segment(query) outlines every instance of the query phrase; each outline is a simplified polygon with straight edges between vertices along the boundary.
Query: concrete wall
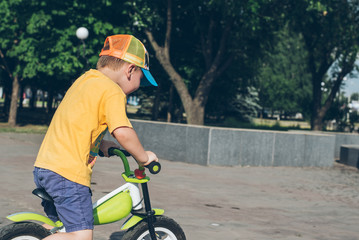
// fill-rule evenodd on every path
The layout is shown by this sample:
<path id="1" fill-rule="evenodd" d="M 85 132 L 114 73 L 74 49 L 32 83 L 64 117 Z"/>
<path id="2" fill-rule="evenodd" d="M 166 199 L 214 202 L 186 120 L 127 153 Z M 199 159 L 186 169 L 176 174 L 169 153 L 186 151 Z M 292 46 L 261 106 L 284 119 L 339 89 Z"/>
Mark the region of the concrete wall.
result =
<path id="1" fill-rule="evenodd" d="M 154 151 L 160 158 L 174 161 L 178 161 L 206 165 L 235 166 L 235 165 L 248 166 L 316 166 L 325 167 L 332 166 L 334 162 L 335 135 L 322 134 L 307 132 L 303 133 L 249 130 L 239 129 L 220 128 L 156 122 L 135 120 L 131 121 L 141 141 L 146 149 Z M 111 136 L 106 136 L 107 140 Z"/>
<path id="2" fill-rule="evenodd" d="M 335 133 L 336 138 L 335 145 L 335 159 L 339 159 L 340 157 L 340 149 L 342 145 L 359 145 L 359 134 L 351 134 L 339 133 Z"/>
<path id="3" fill-rule="evenodd" d="M 334 159 L 339 161 L 340 157 L 341 146 L 346 145 L 359 145 L 359 134 L 357 133 L 345 133 L 327 132 L 316 132 L 317 133 L 331 135 L 335 136 L 335 146 L 333 150 L 334 150 Z M 297 131 L 291 131 L 291 132 L 302 133 L 309 133 L 306 131 Z M 314 133 L 316 133 L 315 132 L 311 132 Z"/>
<path id="4" fill-rule="evenodd" d="M 211 136 L 209 140 L 209 144 L 208 165 L 230 165 L 255 166 L 332 166 L 334 158 L 333 151 L 335 140 L 334 136 L 319 134 L 312 134 L 290 133 L 270 131 L 245 130 L 241 129 L 232 129 L 210 128 Z"/>

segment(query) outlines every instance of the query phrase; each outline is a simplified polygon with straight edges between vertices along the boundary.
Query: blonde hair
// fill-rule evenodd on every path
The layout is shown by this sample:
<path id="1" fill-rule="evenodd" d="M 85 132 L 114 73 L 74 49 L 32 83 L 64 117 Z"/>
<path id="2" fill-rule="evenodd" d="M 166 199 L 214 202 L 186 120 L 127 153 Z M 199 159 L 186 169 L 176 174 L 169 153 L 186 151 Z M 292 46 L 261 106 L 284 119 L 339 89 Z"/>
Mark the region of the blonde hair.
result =
<path id="1" fill-rule="evenodd" d="M 105 56 L 100 56 L 100 57 L 97 63 L 96 69 L 100 69 L 106 67 L 107 67 L 115 71 L 120 69 L 123 65 L 125 62 L 124 60 L 111 56 L 103 55 Z"/>
<path id="2" fill-rule="evenodd" d="M 115 71 L 119 70 L 123 65 L 124 63 L 128 63 L 127 62 L 119 58 L 113 57 L 114 56 L 103 55 L 102 57 L 101 55 L 97 63 L 96 69 L 98 70 L 102 68 L 107 67 Z M 135 70 L 137 71 L 141 67 L 135 66 Z"/>

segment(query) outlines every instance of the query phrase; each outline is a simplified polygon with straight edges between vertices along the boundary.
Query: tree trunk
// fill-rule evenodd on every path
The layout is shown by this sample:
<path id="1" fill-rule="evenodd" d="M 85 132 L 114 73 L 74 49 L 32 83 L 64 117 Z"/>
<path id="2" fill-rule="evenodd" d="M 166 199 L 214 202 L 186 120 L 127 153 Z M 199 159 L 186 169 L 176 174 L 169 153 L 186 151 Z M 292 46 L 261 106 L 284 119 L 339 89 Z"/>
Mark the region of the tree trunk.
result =
<path id="1" fill-rule="evenodd" d="M 174 111 L 173 113 L 173 117 L 176 121 L 178 123 L 182 123 L 183 121 L 183 117 L 184 109 L 182 104 L 175 113 Z"/>
<path id="2" fill-rule="evenodd" d="M 202 37 L 202 39 L 207 39 L 207 41 L 202 42 L 203 46 L 202 50 L 204 55 L 204 59 L 206 59 L 206 70 L 198 86 L 193 99 L 182 77 L 175 69 L 171 62 L 170 54 L 172 19 L 172 1 L 168 0 L 167 13 L 167 24 L 165 37 L 163 46 L 159 46 L 151 31 L 145 30 L 148 39 L 155 52 L 156 57 L 169 76 L 182 102 L 187 118 L 187 124 L 203 125 L 204 121 L 204 111 L 213 82 L 229 67 L 232 62 L 234 55 L 232 54 L 226 56 L 227 41 L 232 29 L 232 22 L 228 21 L 223 30 L 218 44 L 218 48 L 215 53 L 212 46 L 213 44 L 213 38 L 212 40 L 215 24 L 214 19 L 209 26 L 208 31 L 208 35 Z"/>
<path id="3" fill-rule="evenodd" d="M 8 124 L 12 127 L 14 127 L 16 126 L 17 110 L 17 106 L 19 90 L 20 86 L 18 76 L 19 75 L 15 75 L 13 79 L 12 90 L 11 100 L 9 116 L 8 120 Z"/>
<path id="4" fill-rule="evenodd" d="M 328 96 L 325 100 L 324 104 L 322 104 L 322 99 L 321 80 L 325 76 L 323 74 L 319 76 L 314 74 L 312 82 L 313 84 L 313 103 L 311 123 L 311 129 L 315 131 L 323 131 L 323 121 L 326 114 L 333 102 L 335 97 L 339 91 L 341 85 L 343 81 L 345 76 L 353 70 L 354 66 L 355 58 L 350 58 L 351 60 L 347 64 L 343 66 L 341 71 L 338 73 L 333 85 Z"/>
<path id="5" fill-rule="evenodd" d="M 312 121 L 312 125 L 311 127 L 313 131 L 322 131 L 323 129 L 323 120 L 324 115 L 322 114 L 320 114 L 317 113 L 315 118 Z M 323 115 L 323 117 L 321 116 L 322 115 Z"/>
<path id="6" fill-rule="evenodd" d="M 4 102 L 3 113 L 7 116 L 8 116 L 10 108 L 11 96 L 11 91 L 10 87 L 6 87 L 5 85 L 4 90 Z"/>
<path id="7" fill-rule="evenodd" d="M 20 90 L 19 88 L 20 93 L 19 98 L 19 104 L 18 108 L 20 111 L 23 107 L 24 97 L 24 86 L 23 88 L 22 84 L 20 84 Z"/>
<path id="8" fill-rule="evenodd" d="M 42 100 L 42 108 L 45 108 L 45 101 L 46 103 L 45 96 L 45 92 L 43 92 L 42 98 L 41 102 Z"/>
<path id="9" fill-rule="evenodd" d="M 36 100 L 37 102 L 36 95 L 36 88 L 33 88 L 32 86 L 31 91 L 32 93 L 29 104 L 30 107 L 33 111 L 36 107 Z"/>
<path id="10" fill-rule="evenodd" d="M 173 92 L 174 88 L 173 84 L 171 84 L 169 92 L 169 100 L 167 112 L 167 122 L 171 122 L 172 121 L 173 109 Z"/>
<path id="11" fill-rule="evenodd" d="M 204 117 L 205 109 L 203 103 L 200 102 L 195 100 L 191 106 L 190 109 L 190 111 L 186 112 L 187 121 L 189 124 L 198 125 L 204 125 Z"/>
<path id="12" fill-rule="evenodd" d="M 312 79 L 313 93 L 312 91 L 313 96 L 311 113 L 311 130 L 320 131 L 322 130 L 322 119 L 318 119 L 319 109 L 320 111 L 322 99 L 321 80 L 324 76 L 318 76 L 313 63 L 311 63 L 312 71 Z"/>

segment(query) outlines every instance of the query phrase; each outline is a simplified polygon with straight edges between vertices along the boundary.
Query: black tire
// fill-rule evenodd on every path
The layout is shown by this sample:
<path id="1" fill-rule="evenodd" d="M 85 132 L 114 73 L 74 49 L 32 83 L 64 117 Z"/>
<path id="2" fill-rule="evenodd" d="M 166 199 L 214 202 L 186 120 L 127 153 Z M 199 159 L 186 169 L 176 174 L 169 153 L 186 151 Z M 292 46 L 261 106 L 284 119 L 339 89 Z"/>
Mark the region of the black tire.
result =
<path id="1" fill-rule="evenodd" d="M 156 234 L 158 234 L 162 237 L 165 235 L 170 234 L 169 237 L 171 238 L 165 238 L 163 239 L 178 240 L 186 240 L 185 234 L 184 233 L 182 229 L 173 219 L 163 216 L 155 216 L 155 224 L 154 222 L 155 230 Z M 147 221 L 145 220 L 144 220 L 132 228 L 129 229 L 125 234 L 122 239 L 123 240 L 151 240 L 148 229 Z"/>
<path id="2" fill-rule="evenodd" d="M 20 223 L 15 223 L 8 225 L 7 225 L 0 229 L 0 240 L 11 240 L 17 238 L 17 240 L 36 240 L 36 239 L 40 240 L 50 235 L 50 232 L 46 229 L 40 225 L 35 223 L 29 222 L 18 222 Z"/>

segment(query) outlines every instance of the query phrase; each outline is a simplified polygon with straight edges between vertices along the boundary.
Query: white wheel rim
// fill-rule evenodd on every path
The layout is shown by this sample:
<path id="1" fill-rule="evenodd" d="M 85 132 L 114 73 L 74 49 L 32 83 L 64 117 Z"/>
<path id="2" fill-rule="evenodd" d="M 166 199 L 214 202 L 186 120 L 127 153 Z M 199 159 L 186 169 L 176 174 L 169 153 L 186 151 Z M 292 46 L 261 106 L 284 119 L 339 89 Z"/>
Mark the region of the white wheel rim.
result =
<path id="1" fill-rule="evenodd" d="M 12 240 L 39 240 L 39 238 L 31 236 L 23 235 L 25 236 L 21 236 L 10 239 Z"/>
<path id="2" fill-rule="evenodd" d="M 177 238 L 174 234 L 173 232 L 166 228 L 158 227 L 156 227 L 155 230 L 156 234 L 159 234 L 161 238 L 162 237 L 165 235 L 167 235 L 167 237 L 162 240 L 177 240 Z M 149 233 L 148 229 L 147 231 L 142 234 L 138 239 L 140 240 L 144 240 L 151 239 Z"/>

